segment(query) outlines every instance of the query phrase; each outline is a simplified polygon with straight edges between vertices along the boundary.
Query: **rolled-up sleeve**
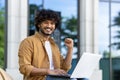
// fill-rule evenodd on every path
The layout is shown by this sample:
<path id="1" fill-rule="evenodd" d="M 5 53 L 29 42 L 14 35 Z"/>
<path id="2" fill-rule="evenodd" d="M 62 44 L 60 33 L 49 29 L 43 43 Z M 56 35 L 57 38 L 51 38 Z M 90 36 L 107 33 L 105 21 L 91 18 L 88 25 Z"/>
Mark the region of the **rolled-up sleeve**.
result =
<path id="1" fill-rule="evenodd" d="M 32 47 L 33 49 L 31 42 L 28 40 L 26 39 L 22 41 L 20 45 L 18 53 L 19 61 L 19 68 L 20 72 L 26 76 L 29 76 L 33 68 L 32 64 L 31 66 L 32 60 L 32 55 L 33 51 Z"/>

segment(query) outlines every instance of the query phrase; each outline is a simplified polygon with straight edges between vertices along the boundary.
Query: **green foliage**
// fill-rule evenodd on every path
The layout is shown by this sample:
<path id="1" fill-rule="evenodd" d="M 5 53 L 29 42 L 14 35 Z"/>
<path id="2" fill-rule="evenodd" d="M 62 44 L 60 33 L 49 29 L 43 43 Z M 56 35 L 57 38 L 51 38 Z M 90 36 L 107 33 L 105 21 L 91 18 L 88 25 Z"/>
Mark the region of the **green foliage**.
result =
<path id="1" fill-rule="evenodd" d="M 114 24 L 111 26 L 114 27 L 112 26 L 120 28 L 120 13 L 119 11 L 118 16 L 117 15 L 114 19 Z M 120 42 L 115 42 L 110 45 L 111 47 L 115 47 L 116 49 L 120 49 Z M 114 37 L 114 38 L 119 39 L 120 39 L 120 29 L 117 29 L 116 33 L 117 33 Z"/>
<path id="2" fill-rule="evenodd" d="M 62 25 L 60 29 L 62 30 L 60 30 L 61 34 L 61 40 L 64 41 L 64 39 L 68 37 L 68 38 L 72 38 L 74 41 L 74 46 L 76 49 L 78 45 L 78 41 L 77 30 L 78 30 L 77 25 L 77 17 L 76 19 L 73 15 L 71 18 L 62 18 L 66 20 L 62 21 Z M 62 46 L 63 47 L 65 47 L 64 43 Z"/>
<path id="3" fill-rule="evenodd" d="M 40 7 L 35 4 L 30 4 L 29 12 L 30 10 L 29 14 L 30 12 L 29 17 L 29 35 L 33 35 L 35 31 L 34 20 L 35 14 L 36 12 L 39 8 Z"/>
<path id="4" fill-rule="evenodd" d="M 103 54 L 104 58 L 109 58 L 110 56 L 110 52 L 106 51 L 104 51 Z"/>
<path id="5" fill-rule="evenodd" d="M 0 67 L 3 68 L 4 64 L 4 40 L 5 42 L 4 37 L 4 21 L 5 17 L 4 19 L 4 13 L 5 13 L 3 8 L 1 9 L 0 10 Z"/>
<path id="6" fill-rule="evenodd" d="M 29 25 L 31 29 L 34 25 L 34 19 L 36 10 L 40 9 L 38 8 L 40 7 L 34 4 L 30 4 L 29 12 L 30 10 L 29 20 L 30 24 Z"/>

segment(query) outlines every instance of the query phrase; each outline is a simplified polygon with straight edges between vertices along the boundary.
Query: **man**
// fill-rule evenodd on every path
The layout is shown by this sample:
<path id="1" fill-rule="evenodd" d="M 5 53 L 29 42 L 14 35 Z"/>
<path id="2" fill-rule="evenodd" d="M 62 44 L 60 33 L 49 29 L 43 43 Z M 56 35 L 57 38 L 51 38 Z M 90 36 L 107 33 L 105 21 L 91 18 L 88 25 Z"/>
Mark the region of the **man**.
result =
<path id="1" fill-rule="evenodd" d="M 60 18 L 58 14 L 55 11 L 47 9 L 43 9 L 39 11 L 38 11 L 35 17 L 35 24 L 36 30 L 35 34 L 29 37 L 28 37 L 22 41 L 20 45 L 18 54 L 19 58 L 19 63 L 20 69 L 19 67 L 20 72 L 24 75 L 24 80 L 45 80 L 47 74 L 48 75 L 62 75 L 67 74 L 67 72 L 71 67 L 72 56 L 73 46 L 73 40 L 70 38 L 66 38 L 65 41 L 65 45 L 66 45 L 68 49 L 67 54 L 65 58 L 65 60 L 61 55 L 58 47 L 54 41 L 51 37 L 51 35 L 57 27 L 58 26 L 60 22 Z"/>

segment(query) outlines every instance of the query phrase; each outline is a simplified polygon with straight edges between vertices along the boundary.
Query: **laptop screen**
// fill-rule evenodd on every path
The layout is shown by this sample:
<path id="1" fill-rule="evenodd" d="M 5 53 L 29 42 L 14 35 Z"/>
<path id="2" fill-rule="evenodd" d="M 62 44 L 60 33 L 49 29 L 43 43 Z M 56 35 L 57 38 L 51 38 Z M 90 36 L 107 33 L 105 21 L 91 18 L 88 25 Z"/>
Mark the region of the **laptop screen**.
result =
<path id="1" fill-rule="evenodd" d="M 89 79 L 96 68 L 99 63 L 100 60 L 102 56 L 99 54 L 92 53 L 84 52 L 78 62 L 71 76 L 71 78 L 88 78 Z"/>

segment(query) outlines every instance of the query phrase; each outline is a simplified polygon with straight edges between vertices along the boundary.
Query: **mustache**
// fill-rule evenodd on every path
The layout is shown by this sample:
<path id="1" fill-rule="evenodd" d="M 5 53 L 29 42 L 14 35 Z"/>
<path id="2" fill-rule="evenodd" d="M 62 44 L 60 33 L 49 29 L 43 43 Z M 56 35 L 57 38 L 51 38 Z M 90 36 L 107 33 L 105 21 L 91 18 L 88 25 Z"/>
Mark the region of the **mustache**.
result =
<path id="1" fill-rule="evenodd" d="M 48 27 L 43 28 L 46 29 L 51 29 L 52 31 L 52 28 Z"/>

